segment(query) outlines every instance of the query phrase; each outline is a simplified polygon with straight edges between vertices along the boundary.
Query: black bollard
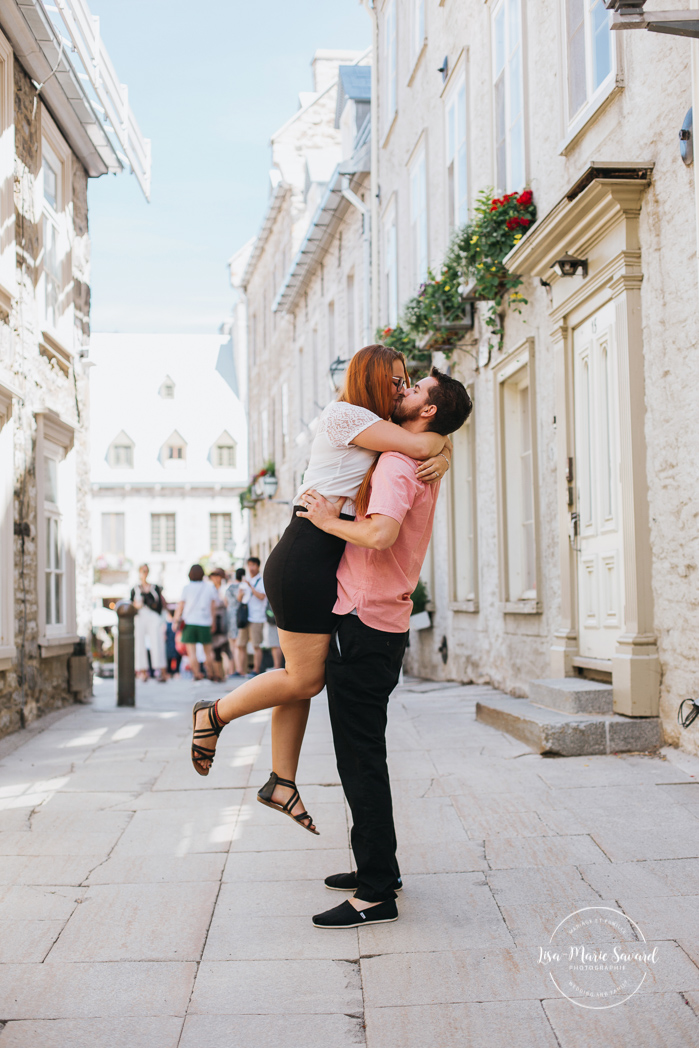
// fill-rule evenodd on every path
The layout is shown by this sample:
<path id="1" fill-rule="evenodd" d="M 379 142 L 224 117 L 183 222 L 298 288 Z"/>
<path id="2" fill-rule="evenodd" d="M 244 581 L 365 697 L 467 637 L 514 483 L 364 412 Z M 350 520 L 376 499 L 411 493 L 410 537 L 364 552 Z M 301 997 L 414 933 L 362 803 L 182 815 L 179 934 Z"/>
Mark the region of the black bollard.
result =
<path id="1" fill-rule="evenodd" d="M 118 618 L 118 631 L 116 671 L 117 706 L 135 706 L 135 662 L 134 621 L 137 611 L 132 602 L 128 600 L 122 600 L 116 603 L 116 611 Z"/>

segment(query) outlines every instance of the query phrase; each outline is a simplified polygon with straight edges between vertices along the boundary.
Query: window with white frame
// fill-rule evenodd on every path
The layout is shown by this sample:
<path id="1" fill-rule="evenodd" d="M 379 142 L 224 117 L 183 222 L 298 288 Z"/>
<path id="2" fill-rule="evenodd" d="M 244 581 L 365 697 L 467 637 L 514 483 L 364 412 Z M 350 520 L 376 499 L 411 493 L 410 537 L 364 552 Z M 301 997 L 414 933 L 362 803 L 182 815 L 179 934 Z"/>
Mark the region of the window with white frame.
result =
<path id="1" fill-rule="evenodd" d="M 355 286 L 355 277 L 353 272 L 347 275 L 346 282 L 346 308 L 347 330 L 347 356 L 352 356 L 356 350 L 355 341 L 356 335 L 355 331 L 356 319 Z"/>
<path id="2" fill-rule="evenodd" d="M 43 326 L 56 337 L 62 338 L 68 348 L 72 345 L 72 296 L 68 294 L 70 275 L 70 207 L 72 179 L 71 151 L 46 108 L 41 105 L 41 153 L 39 175 L 36 181 L 37 209 L 40 216 L 42 248 L 38 287 L 39 302 L 43 308 Z"/>
<path id="3" fill-rule="evenodd" d="M 567 122 L 571 122 L 589 106 L 594 106 L 596 97 L 604 93 L 614 73 L 614 54 L 611 31 L 611 13 L 605 7 L 604 0 L 564 0 L 565 13 L 567 75 Z"/>
<path id="4" fill-rule="evenodd" d="M 210 460 L 214 468 L 236 468 L 236 463 L 237 445 L 232 436 L 226 431 L 224 431 L 213 446 Z"/>
<path id="5" fill-rule="evenodd" d="M 496 180 L 498 188 L 502 191 L 512 191 L 522 188 L 525 182 L 524 91 L 521 0 L 502 0 L 493 7 L 492 20 L 493 60 L 493 96 Z"/>
<path id="6" fill-rule="evenodd" d="M 448 94 L 445 107 L 446 129 L 447 203 L 449 229 L 465 224 L 468 217 L 467 143 L 466 90 L 465 74 L 462 73 Z"/>
<path id="7" fill-rule="evenodd" d="M 14 568 L 13 562 L 14 490 L 13 431 L 11 419 L 12 413 L 12 394 L 0 385 L 0 661 L 13 658 L 15 654 L 14 639 Z"/>
<path id="8" fill-rule="evenodd" d="M 528 350 L 517 354 L 512 363 L 498 374 L 498 383 L 501 443 L 501 459 L 500 466 L 503 542 L 502 547 L 503 557 L 505 601 L 510 603 L 537 600 L 537 572 L 535 474 L 534 404 L 529 354 Z"/>
<path id="9" fill-rule="evenodd" d="M 107 456 L 107 461 L 112 468 L 125 469 L 132 469 L 134 466 L 134 453 L 135 445 L 132 439 L 122 430 L 112 442 L 108 449 Z"/>
<path id="10" fill-rule="evenodd" d="M 176 553 L 176 517 L 174 513 L 151 513 L 151 551 L 161 553 Z"/>
<path id="11" fill-rule="evenodd" d="M 62 529 L 61 510 L 59 501 L 58 468 L 63 456 L 63 449 L 47 441 L 44 450 L 44 519 L 46 543 L 44 572 L 45 576 L 45 621 L 47 628 L 64 626 L 65 621 L 65 560 Z"/>
<path id="12" fill-rule="evenodd" d="M 332 363 L 336 357 L 336 343 L 335 320 L 335 303 L 332 301 L 328 303 L 327 312 L 327 328 L 328 348 L 329 362 Z"/>
<path id="13" fill-rule="evenodd" d="M 166 376 L 159 389 L 159 394 L 162 399 L 174 399 L 175 393 L 175 382 L 168 376 Z"/>
<path id="14" fill-rule="evenodd" d="M 398 274 L 396 209 L 394 200 L 388 209 L 384 222 L 384 276 L 387 326 L 396 327 L 398 316 Z"/>
<path id="15" fill-rule="evenodd" d="M 106 512 L 101 514 L 101 537 L 102 553 L 124 554 L 125 550 L 125 514 L 121 512 Z"/>
<path id="16" fill-rule="evenodd" d="M 289 390 L 288 383 L 284 382 L 281 388 L 281 423 L 282 447 L 284 455 L 286 455 L 289 439 Z"/>
<path id="17" fill-rule="evenodd" d="M 414 65 L 421 51 L 426 38 L 425 23 L 425 0 L 411 0 L 411 24 L 410 47 L 411 65 Z"/>
<path id="18" fill-rule="evenodd" d="M 266 464 L 270 457 L 269 434 L 269 412 L 267 408 L 263 408 L 260 414 L 260 423 L 261 437 L 260 444 L 263 462 Z"/>
<path id="19" fill-rule="evenodd" d="M 186 443 L 183 437 L 175 430 L 162 447 L 160 456 L 161 462 L 165 467 L 183 467 L 186 463 Z"/>
<path id="20" fill-rule="evenodd" d="M 232 542 L 232 513 L 210 513 L 210 551 L 224 551 L 228 549 L 228 545 Z"/>
<path id="21" fill-rule="evenodd" d="M 476 601 L 476 525 L 475 502 L 475 439 L 474 417 L 472 413 L 466 423 L 452 437 L 454 445 L 450 472 L 451 480 L 451 507 L 452 511 L 451 532 L 452 556 L 452 600 L 459 603 Z"/>
<path id="22" fill-rule="evenodd" d="M 413 283 L 416 288 L 427 279 L 428 260 L 428 226 L 427 203 L 426 166 L 426 155 L 423 147 L 410 168 L 410 214 L 412 271 Z"/>
<path id="23" fill-rule="evenodd" d="M 43 269 L 45 322 L 48 327 L 55 329 L 58 323 L 59 302 L 61 291 L 60 224 L 60 201 L 62 193 L 61 178 L 62 172 L 61 165 L 47 144 L 43 143 L 42 153 L 43 199 L 42 231 L 43 235 Z"/>
<path id="24" fill-rule="evenodd" d="M 388 0 L 384 17 L 384 64 L 385 78 L 384 105 L 385 114 L 384 123 L 384 134 L 388 133 L 397 109 L 397 50 L 396 27 L 396 0 Z"/>
<path id="25" fill-rule="evenodd" d="M 40 645 L 48 648 L 77 639 L 75 594 L 76 490 L 74 438 L 74 430 L 52 412 L 37 413 L 37 533 L 39 592 Z"/>

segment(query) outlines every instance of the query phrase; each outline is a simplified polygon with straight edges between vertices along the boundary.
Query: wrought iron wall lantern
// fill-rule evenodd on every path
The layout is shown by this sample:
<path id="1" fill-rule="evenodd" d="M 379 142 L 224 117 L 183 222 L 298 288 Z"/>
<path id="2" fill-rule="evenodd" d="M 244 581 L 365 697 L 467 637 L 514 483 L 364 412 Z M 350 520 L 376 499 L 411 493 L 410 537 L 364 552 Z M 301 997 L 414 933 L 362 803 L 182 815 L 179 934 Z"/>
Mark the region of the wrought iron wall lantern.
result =
<path id="1" fill-rule="evenodd" d="M 685 115 L 682 127 L 679 133 L 681 158 L 686 166 L 692 165 L 693 161 L 693 111 L 691 107 Z"/>
<path id="2" fill-rule="evenodd" d="M 275 474 L 266 474 L 262 479 L 262 484 L 264 496 L 269 500 L 272 500 L 277 491 L 279 482 Z"/>
<path id="3" fill-rule="evenodd" d="M 645 29 L 651 32 L 694 38 L 699 38 L 699 10 L 669 11 L 644 11 L 645 0 L 605 0 L 606 8 L 613 12 L 611 30 L 626 30 Z"/>
<path id="4" fill-rule="evenodd" d="M 552 268 L 562 277 L 571 277 L 580 273 L 585 278 L 588 274 L 588 263 L 587 259 L 578 258 L 566 252 L 561 258 L 555 261 Z"/>
<path id="5" fill-rule="evenodd" d="M 329 371 L 332 384 L 335 391 L 339 392 L 343 385 L 345 373 L 351 360 L 338 357 L 329 365 Z"/>

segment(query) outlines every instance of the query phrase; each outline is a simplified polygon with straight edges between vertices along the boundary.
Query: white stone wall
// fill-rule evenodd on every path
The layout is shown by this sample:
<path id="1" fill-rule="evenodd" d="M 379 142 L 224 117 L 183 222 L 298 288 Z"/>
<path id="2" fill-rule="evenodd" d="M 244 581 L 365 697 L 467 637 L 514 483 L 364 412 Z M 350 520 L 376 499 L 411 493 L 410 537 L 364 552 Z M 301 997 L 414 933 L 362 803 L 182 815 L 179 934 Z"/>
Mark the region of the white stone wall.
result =
<path id="1" fill-rule="evenodd" d="M 346 358 L 360 346 L 364 324 L 362 215 L 350 205 L 323 256 L 310 271 L 304 288 L 291 310 L 273 312 L 272 306 L 325 191 L 325 183 L 314 183 L 307 193 L 306 170 L 319 171 L 327 180 L 341 158 L 341 131 L 335 128 L 337 66 L 357 61 L 358 53 L 318 52 L 319 56 L 332 55 L 332 59 L 323 58 L 324 76 L 316 83 L 325 91 L 272 136 L 272 160 L 286 188 L 277 217 L 265 241 L 258 244 L 255 265 L 247 275 L 246 296 L 251 474 L 258 472 L 270 457 L 275 463 L 279 484 L 274 503 L 260 503 L 249 513 L 250 551 L 265 559 L 288 524 L 293 499 L 308 462 L 314 424 L 321 410 L 335 395 L 328 370 L 332 358 Z M 347 274 L 354 273 L 354 345 L 349 345 L 350 329 L 347 312 Z M 351 183 L 355 192 L 369 203 L 370 193 L 368 178 L 357 178 Z M 288 396 L 288 428 L 283 434 L 282 403 L 284 386 Z M 328 305 L 334 303 L 334 347 L 330 348 Z"/>
<path id="2" fill-rule="evenodd" d="M 556 204 L 592 161 L 654 162 L 653 181 L 643 198 L 640 229 L 643 276 L 642 299 L 645 416 L 655 622 L 662 668 L 661 713 L 667 739 L 680 741 L 675 718 L 680 699 L 696 693 L 694 642 L 699 626 L 699 604 L 695 596 L 699 541 L 696 524 L 699 478 L 693 446 L 697 357 L 697 280 L 693 168 L 682 165 L 676 136 L 691 102 L 691 72 L 686 41 L 642 32 L 612 34 L 620 59 L 617 89 L 567 146 L 563 102 L 564 69 L 561 33 L 563 6 L 554 0 L 529 0 L 525 7 L 524 63 L 527 182 L 533 190 L 540 218 Z M 448 484 L 441 493 L 433 542 L 434 628 L 412 638 L 411 669 L 436 678 L 488 680 L 515 695 L 525 695 L 529 679 L 549 676 L 550 647 L 560 614 L 558 496 L 555 451 L 554 354 L 546 289 L 528 279 L 521 290 L 530 303 L 520 316 L 507 312 L 503 350 L 476 373 L 471 356 L 456 351 L 454 372 L 473 385 L 476 427 L 479 612 L 456 612 L 449 609 L 451 565 L 447 532 Z M 444 102 L 442 76 L 436 71 L 447 54 L 451 71 L 466 67 L 469 196 L 495 183 L 492 120 L 490 6 L 471 0 L 457 4 L 426 0 L 427 44 L 414 70 L 408 61 L 408 4 L 398 4 L 398 115 L 387 138 L 380 108 L 374 115 L 380 129 L 377 181 L 382 214 L 394 196 L 398 217 L 399 299 L 404 302 L 415 290 L 410 277 L 408 164 L 421 138 L 427 146 L 429 260 L 438 266 L 447 242 Z M 525 338 L 534 338 L 540 527 L 541 615 L 504 615 L 499 590 L 493 366 Z M 382 34 L 384 5 L 379 5 L 378 99 L 385 98 Z M 699 753 L 699 730 L 683 733 L 682 745 Z M 437 650 L 446 636 L 450 656 L 445 666 Z M 382 284 L 380 321 L 386 321 L 386 301 Z M 373 250 L 382 252 L 382 238 L 377 234 Z"/>
<path id="3" fill-rule="evenodd" d="M 14 64 L 14 125 L 3 132 L 3 139 L 14 140 L 14 150 L 2 154 L 13 167 L 0 171 L 3 226 L 2 254 L 12 258 L 8 273 L 3 269 L 3 302 L 7 297 L 8 307 L 0 309 L 0 384 L 14 393 L 10 426 L 14 451 L 14 506 L 4 526 L 24 528 L 26 535 L 10 535 L 14 565 L 14 577 L 1 577 L 0 583 L 14 608 L 15 657 L 0 661 L 0 736 L 7 734 L 48 711 L 75 700 L 70 690 L 68 664 L 76 635 L 87 636 L 90 622 L 89 580 L 91 572 L 89 515 L 88 406 L 88 375 L 81 353 L 89 340 L 89 240 L 87 228 L 87 176 L 78 159 L 66 152 L 72 176 L 65 188 L 65 217 L 68 245 L 62 260 L 63 284 L 55 332 L 65 351 L 63 366 L 59 366 L 43 333 L 48 327 L 41 293 L 42 257 L 40 198 L 37 183 L 41 162 L 42 122 L 52 123 L 40 101 L 36 105 L 35 88 L 16 60 Z M 76 622 L 67 623 L 67 644 L 54 649 L 40 644 L 46 628 L 41 619 L 39 594 L 46 582 L 39 575 L 39 533 L 42 502 L 37 487 L 37 416 L 49 412 L 73 429 L 74 441 L 69 455 L 75 480 L 74 505 L 61 507 L 73 523 L 66 540 L 75 558 L 75 579 L 67 580 L 76 593 Z"/>

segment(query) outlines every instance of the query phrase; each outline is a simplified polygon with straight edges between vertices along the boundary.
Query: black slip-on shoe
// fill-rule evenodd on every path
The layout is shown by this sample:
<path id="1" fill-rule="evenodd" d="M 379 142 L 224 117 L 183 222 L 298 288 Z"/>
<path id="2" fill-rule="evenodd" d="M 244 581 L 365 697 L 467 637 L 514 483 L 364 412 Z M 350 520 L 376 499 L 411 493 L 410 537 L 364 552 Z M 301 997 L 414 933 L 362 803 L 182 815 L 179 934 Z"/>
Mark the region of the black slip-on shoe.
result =
<path id="1" fill-rule="evenodd" d="M 392 922 L 398 919 L 398 913 L 395 900 L 391 899 L 362 910 L 356 910 L 348 900 L 329 910 L 317 915 L 312 918 L 315 927 L 335 929 L 360 927 L 366 925 Z"/>
<path id="2" fill-rule="evenodd" d="M 356 892 L 358 885 L 357 871 L 353 871 L 349 873 L 343 873 L 329 876 L 323 881 L 327 889 L 339 891 L 349 891 Z M 393 886 L 393 890 L 397 892 L 401 891 L 403 887 L 402 883 L 402 879 L 399 878 L 397 883 Z"/>

